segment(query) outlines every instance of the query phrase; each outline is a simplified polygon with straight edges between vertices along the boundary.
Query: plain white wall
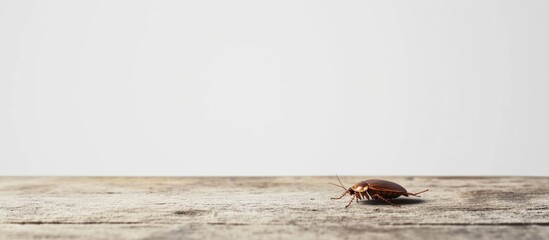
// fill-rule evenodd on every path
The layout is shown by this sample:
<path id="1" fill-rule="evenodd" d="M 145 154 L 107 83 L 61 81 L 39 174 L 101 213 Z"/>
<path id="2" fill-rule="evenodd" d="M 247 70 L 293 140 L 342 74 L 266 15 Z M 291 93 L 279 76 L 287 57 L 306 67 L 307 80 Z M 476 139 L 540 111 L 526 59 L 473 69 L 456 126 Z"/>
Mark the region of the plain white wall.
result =
<path id="1" fill-rule="evenodd" d="M 131 0 L 39 1 L 1 0 L 0 5 L 0 175 L 335 175 L 543 175 L 549 172 L 549 1 L 439 1 L 256 1 L 135 1 Z"/>

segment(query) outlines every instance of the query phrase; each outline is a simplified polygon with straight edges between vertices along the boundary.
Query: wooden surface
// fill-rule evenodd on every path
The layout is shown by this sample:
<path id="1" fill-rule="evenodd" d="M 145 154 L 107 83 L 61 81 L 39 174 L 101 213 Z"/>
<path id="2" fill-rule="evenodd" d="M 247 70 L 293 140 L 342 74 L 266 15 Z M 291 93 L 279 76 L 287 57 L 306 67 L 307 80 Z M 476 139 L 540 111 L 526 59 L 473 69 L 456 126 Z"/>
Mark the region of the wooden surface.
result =
<path id="1" fill-rule="evenodd" d="M 326 182 L 336 182 L 335 177 L 291 177 L 259 178 L 231 177 L 209 178 L 147 178 L 59 177 L 0 177 L 0 239 L 31 239 L 35 238 L 56 239 L 549 239 L 549 178 L 499 177 L 383 177 L 399 183 L 410 191 L 431 189 L 420 198 L 400 198 L 394 201 L 401 204 L 399 208 L 376 202 L 353 203 L 347 210 L 343 206 L 351 199 L 333 200 L 329 198 L 341 195 L 342 190 Z M 347 187 L 364 177 L 341 177 Z"/>

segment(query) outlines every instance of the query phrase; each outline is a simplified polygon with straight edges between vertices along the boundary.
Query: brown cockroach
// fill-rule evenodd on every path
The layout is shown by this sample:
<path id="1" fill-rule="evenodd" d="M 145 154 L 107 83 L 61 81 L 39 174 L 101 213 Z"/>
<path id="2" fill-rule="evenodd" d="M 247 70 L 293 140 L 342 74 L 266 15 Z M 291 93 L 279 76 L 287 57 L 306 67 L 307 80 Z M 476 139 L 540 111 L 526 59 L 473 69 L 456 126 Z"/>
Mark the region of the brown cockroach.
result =
<path id="1" fill-rule="evenodd" d="M 403 195 L 407 197 L 412 196 L 420 197 L 419 194 L 429 191 L 429 189 L 415 193 L 406 192 L 408 191 L 400 185 L 396 183 L 390 181 L 378 179 L 368 179 L 357 183 L 348 189 L 343 185 L 338 176 L 336 176 L 338 181 L 339 181 L 340 185 L 335 184 L 330 182 L 330 184 L 341 187 L 346 191 L 339 197 L 335 198 L 331 198 L 332 200 L 339 199 L 343 198 L 347 193 L 352 196 L 351 201 L 344 207 L 346 208 L 350 205 L 355 198 L 356 198 L 357 203 L 364 198 L 368 200 L 380 200 L 390 204 L 394 206 L 398 206 L 388 200 L 393 199 Z"/>

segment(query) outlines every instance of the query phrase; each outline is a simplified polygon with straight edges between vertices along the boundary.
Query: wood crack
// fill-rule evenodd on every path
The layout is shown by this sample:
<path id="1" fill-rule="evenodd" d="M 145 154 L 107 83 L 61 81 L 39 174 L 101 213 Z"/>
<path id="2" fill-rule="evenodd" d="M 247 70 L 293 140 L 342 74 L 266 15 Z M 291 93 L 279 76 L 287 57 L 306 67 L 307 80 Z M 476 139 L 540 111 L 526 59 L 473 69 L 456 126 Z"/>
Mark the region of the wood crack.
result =
<path id="1" fill-rule="evenodd" d="M 401 223 L 391 224 L 389 225 L 396 226 L 549 226 L 549 222 L 534 222 L 530 223 L 526 222 L 498 222 L 494 223 Z"/>
<path id="2" fill-rule="evenodd" d="M 44 225 L 48 224 L 55 225 L 86 225 L 107 224 L 111 224 L 115 225 L 126 224 L 147 224 L 142 222 L 124 221 L 93 221 L 75 222 L 53 221 L 15 221 L 13 222 L 8 222 L 7 224 L 29 225 Z"/>

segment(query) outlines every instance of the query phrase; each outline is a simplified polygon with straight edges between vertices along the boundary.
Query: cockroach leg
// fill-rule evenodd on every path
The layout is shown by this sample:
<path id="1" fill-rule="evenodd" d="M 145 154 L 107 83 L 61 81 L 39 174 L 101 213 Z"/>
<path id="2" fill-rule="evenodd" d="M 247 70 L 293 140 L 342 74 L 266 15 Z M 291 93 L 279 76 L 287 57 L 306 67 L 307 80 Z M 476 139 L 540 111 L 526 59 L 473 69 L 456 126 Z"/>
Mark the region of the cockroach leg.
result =
<path id="1" fill-rule="evenodd" d="M 419 194 L 429 191 L 429 189 L 426 189 L 426 190 L 415 193 L 405 193 L 408 195 L 417 196 L 415 197 L 420 197 Z"/>
<path id="2" fill-rule="evenodd" d="M 332 200 L 335 200 L 343 198 L 348 192 L 349 191 L 345 191 L 341 196 L 337 198 L 338 197 L 334 197 L 330 199 Z"/>
<path id="3" fill-rule="evenodd" d="M 377 194 L 374 194 L 372 197 L 375 199 L 379 199 L 396 207 L 401 207 L 398 205 L 396 205 L 388 200 L 384 198 Z"/>
<path id="4" fill-rule="evenodd" d="M 370 197 L 367 190 L 368 190 L 369 186 L 367 185 L 366 185 L 363 190 L 363 196 L 364 194 L 369 201 L 370 199 Z"/>
<path id="5" fill-rule="evenodd" d="M 365 192 L 364 196 L 365 195 L 367 199 L 367 200 L 371 200 L 371 198 L 368 192 Z"/>
<path id="6" fill-rule="evenodd" d="M 354 194 L 352 198 L 350 201 L 345 207 L 346 209 L 350 204 L 351 206 L 352 201 L 354 200 L 356 196 Z"/>

